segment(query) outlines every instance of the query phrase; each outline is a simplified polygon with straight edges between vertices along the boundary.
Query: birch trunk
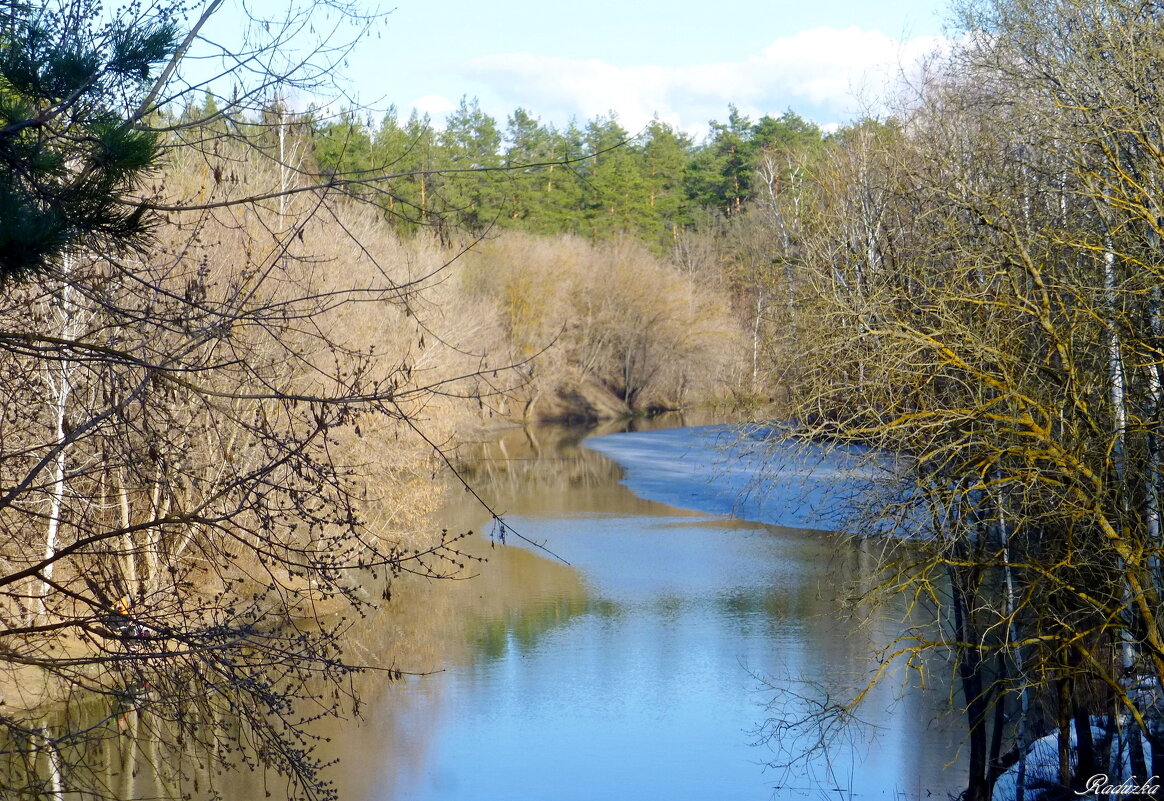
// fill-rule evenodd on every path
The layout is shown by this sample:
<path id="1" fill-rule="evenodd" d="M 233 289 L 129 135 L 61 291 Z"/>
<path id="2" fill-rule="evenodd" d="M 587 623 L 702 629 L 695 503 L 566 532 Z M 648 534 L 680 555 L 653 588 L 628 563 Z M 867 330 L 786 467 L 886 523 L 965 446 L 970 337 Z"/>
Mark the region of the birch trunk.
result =
<path id="1" fill-rule="evenodd" d="M 43 572 L 39 600 L 39 613 L 42 618 L 48 615 L 48 599 L 55 566 L 51 561 L 58 548 L 66 488 L 68 464 L 68 409 L 73 390 L 75 364 L 65 355 L 58 361 L 48 360 L 45 366 L 44 378 L 48 390 L 52 421 L 52 446 L 55 450 L 49 474 L 50 497 L 42 558 L 48 563 Z M 70 281 L 72 266 L 72 256 L 66 256 L 63 263 L 63 282 L 56 299 L 56 328 L 63 340 L 69 341 L 77 337 L 79 325 L 75 289 Z"/>

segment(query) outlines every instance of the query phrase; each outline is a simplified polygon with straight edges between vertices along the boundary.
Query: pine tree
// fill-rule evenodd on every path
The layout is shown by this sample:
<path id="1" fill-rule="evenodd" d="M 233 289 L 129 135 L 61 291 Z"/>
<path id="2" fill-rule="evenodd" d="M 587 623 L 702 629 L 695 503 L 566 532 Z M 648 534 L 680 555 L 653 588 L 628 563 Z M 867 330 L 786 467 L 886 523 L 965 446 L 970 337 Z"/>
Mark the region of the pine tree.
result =
<path id="1" fill-rule="evenodd" d="M 377 166 L 374 162 L 371 132 L 353 110 L 345 110 L 336 118 L 331 118 L 316 125 L 313 140 L 313 147 L 319 171 L 324 175 L 357 179 L 369 176 Z"/>
<path id="2" fill-rule="evenodd" d="M 724 124 L 714 121 L 710 123 L 710 140 L 702 148 L 692 163 L 686 178 L 688 194 L 696 205 L 720 210 L 727 217 L 740 212 L 749 193 L 751 168 L 748 145 L 752 132 L 752 123 L 733 104 L 730 108 L 728 123 Z"/>
<path id="3" fill-rule="evenodd" d="M 518 108 L 509 119 L 506 134 L 505 166 L 512 169 L 505 177 L 507 196 L 505 214 L 501 223 L 507 226 L 542 234 L 556 234 L 571 230 L 574 216 L 579 212 L 580 188 L 572 164 L 560 163 L 571 156 L 570 140 L 552 126 L 543 126 L 526 110 Z"/>
<path id="4" fill-rule="evenodd" d="M 679 228 L 690 221 L 683 189 L 683 175 L 690 158 L 692 143 L 686 135 L 655 119 L 649 125 L 646 132 L 647 140 L 642 147 L 641 156 L 650 209 L 657 225 L 656 230 L 650 232 L 662 241 L 672 239 Z"/>
<path id="5" fill-rule="evenodd" d="M 0 281 L 18 280 L 45 273 L 68 251 L 82 247 L 111 251 L 140 245 L 149 231 L 151 218 L 128 200 L 139 181 L 157 165 L 161 150 L 157 138 L 137 125 L 149 108 L 141 108 L 154 67 L 175 53 L 178 37 L 171 10 L 161 9 L 148 19 L 127 17 L 100 24 L 97 3 L 85 0 L 65 7 L 47 8 L 12 2 L 0 15 Z"/>
<path id="6" fill-rule="evenodd" d="M 603 117 L 597 117 L 588 124 L 585 132 L 587 148 L 594 155 L 585 163 L 584 178 L 584 213 L 591 235 L 597 238 L 604 238 L 624 233 L 640 231 L 650 226 L 649 194 L 643 178 L 641 161 L 628 145 L 629 134 L 617 121 L 616 116 L 612 113 Z"/>
<path id="7" fill-rule="evenodd" d="M 471 231 L 478 232 L 492 225 L 501 214 L 502 189 L 497 185 L 501 177 L 492 171 L 501 166 L 500 148 L 501 136 L 495 120 L 481 110 L 477 99 L 464 97 L 455 111 L 447 117 L 445 129 L 438 138 L 448 168 L 454 171 L 447 176 L 448 188 L 445 197 L 455 220 Z"/>

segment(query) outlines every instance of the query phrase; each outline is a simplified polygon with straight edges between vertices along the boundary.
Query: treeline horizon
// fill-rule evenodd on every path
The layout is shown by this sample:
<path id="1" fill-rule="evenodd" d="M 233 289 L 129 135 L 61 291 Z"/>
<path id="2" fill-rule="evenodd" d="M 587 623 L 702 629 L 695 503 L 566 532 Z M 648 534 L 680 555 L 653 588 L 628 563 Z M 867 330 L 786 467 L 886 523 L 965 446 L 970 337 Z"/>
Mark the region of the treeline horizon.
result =
<path id="1" fill-rule="evenodd" d="M 320 118 L 318 108 L 297 114 L 274 111 L 258 125 L 287 125 L 308 141 L 319 174 L 353 183 L 353 194 L 380 205 L 399 233 L 429 228 L 446 237 L 454 230 L 478 234 L 493 229 L 513 229 L 543 235 L 574 234 L 599 240 L 629 235 L 664 253 L 682 232 L 710 227 L 713 219 L 737 216 L 763 187 L 761 162 L 775 153 L 810 153 L 870 121 L 862 120 L 830 133 L 790 109 L 776 116 L 767 113 L 754 121 L 729 104 L 727 121 L 710 120 L 708 135 L 701 141 L 656 118 L 636 133 L 623 127 L 614 111 L 562 127 L 544 122 L 531 110 L 517 107 L 503 123 L 481 110 L 478 99 L 465 96 L 439 129 L 428 114 L 413 110 L 405 120 L 392 105 L 378 121 L 356 109 Z M 364 176 L 398 175 L 390 190 L 362 182 Z M 202 108 L 185 113 L 211 117 L 216 101 L 208 95 Z"/>

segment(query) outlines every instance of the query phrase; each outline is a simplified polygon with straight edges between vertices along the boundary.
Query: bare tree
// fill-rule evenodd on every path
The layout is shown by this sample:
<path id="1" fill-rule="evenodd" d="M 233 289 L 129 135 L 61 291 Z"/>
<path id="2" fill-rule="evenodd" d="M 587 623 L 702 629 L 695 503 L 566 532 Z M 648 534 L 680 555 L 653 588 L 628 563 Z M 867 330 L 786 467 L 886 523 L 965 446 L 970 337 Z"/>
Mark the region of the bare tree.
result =
<path id="1" fill-rule="evenodd" d="M 293 794 L 316 799 L 333 793 L 312 752 L 308 723 L 317 716 L 358 707 L 349 679 L 359 670 L 380 668 L 399 678 L 393 665 L 354 665 L 342 653 L 348 622 L 388 594 L 401 571 L 450 576 L 465 564 L 454 534 L 403 535 L 391 520 L 409 518 L 362 479 L 390 469 L 363 461 L 358 441 L 373 437 L 380 452 L 400 451 L 399 437 L 416 442 L 402 470 L 437 457 L 421 420 L 425 406 L 479 397 L 506 379 L 484 376 L 471 358 L 430 359 L 440 337 L 426 322 L 425 292 L 440 278 L 441 262 L 418 271 L 399 263 L 351 198 L 353 184 L 386 186 L 391 175 L 319 176 L 276 91 L 315 84 L 348 44 L 324 39 L 295 50 L 294 38 L 311 30 L 310 6 L 255 26 L 270 38 L 218 53 L 242 88 L 230 101 L 195 103 L 212 78 L 183 77 L 192 53 L 215 45 L 198 38 L 223 3 L 210 1 L 183 33 L 170 25 L 168 6 L 135 7 L 106 25 L 81 0 L 48 7 L 23 20 L 14 5 L 0 40 L 7 82 L 33 59 L 10 34 L 23 24 L 51 55 L 81 41 L 93 58 L 51 65 L 26 80 L 29 103 L 0 108 L 0 171 L 8 170 L 3 198 L 52 210 L 34 260 L 11 264 L 0 309 L 0 695 L 0 775 L 6 791 L 29 797 L 131 797 L 132 774 L 119 732 L 129 727 L 163 773 L 162 789 L 182 796 L 188 783 L 236 765 L 271 767 L 288 778 Z M 112 170 L 101 160 L 115 145 L 136 153 Z M 352 316 L 371 321 L 372 337 L 353 335 Z M 75 211 L 86 197 L 100 207 L 87 219 Z M 404 506 L 421 499 L 400 490 L 394 500 Z M 375 20 L 350 14 L 358 32 Z"/>
<path id="2" fill-rule="evenodd" d="M 1023 777 L 1029 744 L 1048 732 L 1058 736 L 1057 787 L 1079 789 L 1094 772 L 1121 773 L 1126 758 L 1141 781 L 1147 776 L 1144 742 L 1158 755 L 1164 634 L 1159 615 L 1159 220 L 1154 198 L 1161 179 L 1159 100 L 1152 70 L 1162 45 L 1155 7 L 1124 2 L 1031 4 L 999 0 L 967 9 L 970 43 L 944 74 L 934 76 L 899 132 L 871 149 L 860 135 L 835 142 L 837 173 L 816 177 L 829 201 L 818 202 L 804 246 L 811 293 L 799 415 L 809 435 L 873 446 L 906 456 L 905 491 L 890 513 L 914 536 L 886 575 L 884 588 L 929 601 L 945 633 L 902 639 L 886 656 L 910 660 L 931 649 L 951 655 L 968 731 L 969 773 L 966 798 L 985 799 L 1005 771 Z"/>

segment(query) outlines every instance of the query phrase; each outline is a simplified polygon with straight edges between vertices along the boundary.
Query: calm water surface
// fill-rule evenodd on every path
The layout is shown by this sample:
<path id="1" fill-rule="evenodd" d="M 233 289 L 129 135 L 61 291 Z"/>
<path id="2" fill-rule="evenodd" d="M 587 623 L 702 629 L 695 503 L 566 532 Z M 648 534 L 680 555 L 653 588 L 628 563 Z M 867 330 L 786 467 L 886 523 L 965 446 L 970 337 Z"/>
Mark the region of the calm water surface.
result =
<path id="1" fill-rule="evenodd" d="M 510 546 L 493 550 L 477 581 L 512 587 L 520 601 L 490 611 L 486 602 L 462 624 L 470 647 L 460 664 L 437 675 L 415 678 L 376 697 L 364 727 L 350 730 L 342 798 L 381 801 L 534 801 L 541 799 L 715 800 L 792 798 L 943 798 L 959 789 L 956 762 L 957 722 L 940 719 L 946 696 L 941 685 L 922 693 L 892 679 L 873 693 L 859 713 L 867 725 L 839 732 L 811 757 L 784 769 L 772 767 L 816 743 L 818 729 L 785 729 L 779 722 L 803 719 L 821 701 L 844 702 L 870 674 L 869 655 L 900 630 L 890 622 L 859 626 L 837 613 L 854 586 L 872 578 L 876 560 L 853 546 L 840 547 L 825 533 L 748 523 L 648 502 L 619 484 L 622 473 L 614 463 L 566 438 L 517 433 L 483 448 L 471 466 L 473 484 L 495 499 L 514 529 L 542 541 L 571 565 L 569 569 Z M 451 528 L 474 516 L 473 509 L 452 509 Z M 758 746 L 762 729 L 773 736 Z"/>

